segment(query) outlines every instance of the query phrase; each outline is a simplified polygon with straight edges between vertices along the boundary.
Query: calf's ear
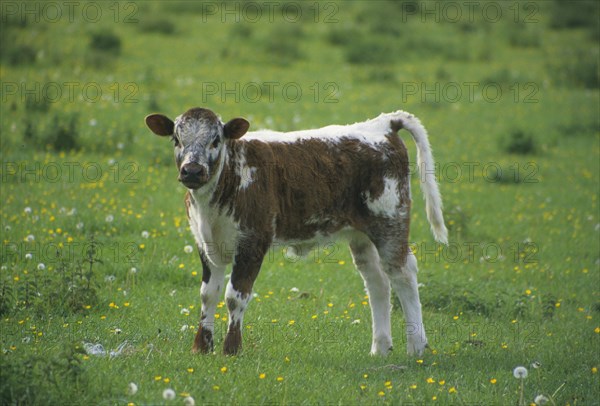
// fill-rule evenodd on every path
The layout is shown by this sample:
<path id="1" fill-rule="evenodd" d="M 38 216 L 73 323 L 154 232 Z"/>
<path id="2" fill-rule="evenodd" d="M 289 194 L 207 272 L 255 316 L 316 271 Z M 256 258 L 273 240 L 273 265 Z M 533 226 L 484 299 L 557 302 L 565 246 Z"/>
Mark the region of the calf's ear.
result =
<path id="1" fill-rule="evenodd" d="M 224 126 L 224 135 L 226 139 L 239 139 L 248 131 L 250 124 L 248 121 L 243 118 L 234 118 L 226 123 Z"/>
<path id="2" fill-rule="evenodd" d="M 145 124 L 149 127 L 151 131 L 160 136 L 168 136 L 173 135 L 174 129 L 174 122 L 170 119 L 164 115 L 160 114 L 152 114 L 145 117 Z"/>

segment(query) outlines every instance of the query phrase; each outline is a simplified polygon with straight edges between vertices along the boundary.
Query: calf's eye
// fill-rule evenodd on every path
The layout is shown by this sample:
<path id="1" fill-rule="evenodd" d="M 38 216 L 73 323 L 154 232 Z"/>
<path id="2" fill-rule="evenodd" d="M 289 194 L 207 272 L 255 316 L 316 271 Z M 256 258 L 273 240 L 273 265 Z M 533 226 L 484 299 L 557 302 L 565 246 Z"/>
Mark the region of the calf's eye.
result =
<path id="1" fill-rule="evenodd" d="M 212 148 L 217 148 L 219 146 L 220 140 L 221 139 L 217 138 L 212 142 L 212 145 L 211 143 Z"/>

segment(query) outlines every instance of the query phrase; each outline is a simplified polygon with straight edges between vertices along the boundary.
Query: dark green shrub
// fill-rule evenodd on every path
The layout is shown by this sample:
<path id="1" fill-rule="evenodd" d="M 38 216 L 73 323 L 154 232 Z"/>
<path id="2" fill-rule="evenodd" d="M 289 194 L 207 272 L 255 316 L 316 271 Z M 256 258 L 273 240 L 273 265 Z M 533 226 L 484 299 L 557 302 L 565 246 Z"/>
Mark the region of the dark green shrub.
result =
<path id="1" fill-rule="evenodd" d="M 170 35 L 175 33 L 175 24 L 169 20 L 163 17 L 148 17 L 140 20 L 139 28 L 141 32 L 152 33 L 156 33 L 164 35 Z"/>
<path id="2" fill-rule="evenodd" d="M 579 0 L 575 2 L 568 0 L 554 0 L 551 11 L 550 27 L 555 29 L 588 28 L 593 30 L 597 29 L 598 23 L 598 16 L 600 12 L 600 3 L 595 0 Z"/>
<path id="3" fill-rule="evenodd" d="M 31 113 L 40 112 L 44 113 L 48 111 L 50 106 L 50 102 L 47 98 L 42 95 L 39 95 L 28 93 L 25 96 L 25 109 L 26 113 Z"/>
<path id="4" fill-rule="evenodd" d="M 252 26 L 249 24 L 240 22 L 233 25 L 230 32 L 231 36 L 233 37 L 245 39 L 251 38 L 253 33 Z"/>
<path id="5" fill-rule="evenodd" d="M 511 154 L 527 155 L 534 153 L 536 149 L 534 137 L 530 134 L 522 130 L 518 129 L 510 132 L 507 138 L 501 138 L 500 145 L 504 152 Z"/>
<path id="6" fill-rule="evenodd" d="M 337 25 L 332 25 L 332 29 L 326 33 L 326 37 L 327 41 L 333 45 L 346 45 L 351 46 L 355 42 L 359 40 L 362 35 L 359 30 L 353 27 L 349 26 L 338 27 Z"/>
<path id="7" fill-rule="evenodd" d="M 263 44 L 265 51 L 275 64 L 286 65 L 295 61 L 303 58 L 303 54 L 300 49 L 301 38 L 305 35 L 301 26 L 297 24 L 283 24 L 275 26 L 265 39 Z"/>
<path id="8" fill-rule="evenodd" d="M 37 51 L 33 47 L 26 45 L 14 45 L 12 46 L 8 46 L 2 54 L 2 58 L 10 65 L 25 65 L 34 63 L 36 59 Z"/>
<path id="9" fill-rule="evenodd" d="M 111 32 L 105 31 L 97 32 L 92 34 L 89 46 L 92 51 L 100 52 L 105 54 L 109 54 L 115 56 L 119 56 L 121 49 L 121 39 L 115 34 Z"/>
<path id="10" fill-rule="evenodd" d="M 82 365 L 82 356 L 86 352 L 78 345 L 73 344 L 53 354 L 29 355 L 25 356 L 14 353 L 0 357 L 0 400 L 3 405 L 70 404 L 79 403 L 81 395 L 78 390 L 84 379 L 84 369 Z"/>
<path id="11" fill-rule="evenodd" d="M 396 61 L 395 52 L 388 42 L 372 37 L 362 37 L 354 42 L 346 45 L 346 61 L 352 64 L 388 64 Z"/>
<path id="12" fill-rule="evenodd" d="M 43 137 L 44 143 L 57 151 L 65 151 L 76 150 L 80 148 L 78 137 L 78 116 L 75 114 L 56 114 L 47 128 Z"/>
<path id="13" fill-rule="evenodd" d="M 542 43 L 540 31 L 532 24 L 520 23 L 522 24 L 514 24 L 511 28 L 508 33 L 508 40 L 510 45 L 514 47 L 528 48 L 533 48 L 540 47 Z"/>
<path id="14" fill-rule="evenodd" d="M 598 58 L 599 58 L 599 52 L 597 47 L 588 49 L 580 47 L 566 49 L 561 57 L 556 63 L 548 66 L 558 84 L 566 86 L 574 86 L 589 89 L 598 89 L 600 86 Z"/>

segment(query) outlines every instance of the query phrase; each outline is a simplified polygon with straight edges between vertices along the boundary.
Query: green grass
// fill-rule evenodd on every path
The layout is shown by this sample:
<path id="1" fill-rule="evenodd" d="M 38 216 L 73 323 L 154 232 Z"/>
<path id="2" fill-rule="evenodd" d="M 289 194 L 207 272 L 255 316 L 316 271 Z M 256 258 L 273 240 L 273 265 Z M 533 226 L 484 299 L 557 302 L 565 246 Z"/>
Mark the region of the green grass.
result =
<path id="1" fill-rule="evenodd" d="M 282 4 L 256 22 L 211 13 L 200 4 L 156 2 L 119 3 L 118 19 L 110 3 L 102 3 L 103 17 L 92 24 L 80 16 L 55 22 L 29 14 L 24 21 L 3 9 L 0 51 L 2 183 L 0 277 L 0 404 L 182 404 L 186 393 L 202 404 L 519 404 L 520 383 L 511 373 L 520 364 L 530 369 L 524 384 L 524 402 L 529 405 L 538 394 L 553 395 L 555 404 L 599 404 L 600 328 L 598 66 L 597 23 L 572 13 L 577 5 L 553 1 L 523 4 L 516 24 L 513 3 L 503 5 L 503 18 L 492 24 L 476 8 L 474 21 L 421 21 L 419 10 L 434 8 L 435 3 L 421 3 L 407 15 L 400 3 L 356 2 L 323 3 L 316 18 L 313 3 L 303 4 L 303 17 L 293 24 L 284 20 Z M 192 106 L 207 106 L 226 118 L 246 116 L 253 127 L 289 130 L 360 121 L 401 108 L 418 115 L 429 131 L 437 162 L 451 244 L 447 249 L 432 243 L 416 174 L 413 179 L 414 204 L 411 235 L 419 260 L 424 319 L 432 350 L 418 359 L 406 357 L 403 316 L 395 300 L 393 315 L 394 352 L 387 358 L 370 357 L 370 312 L 360 278 L 342 241 L 292 263 L 276 249 L 265 259 L 246 318 L 244 349 L 236 358 L 220 355 L 227 314 L 220 306 L 215 354 L 200 356 L 190 354 L 199 312 L 200 262 L 196 253 L 186 253 L 185 247 L 193 244 L 169 142 L 152 135 L 143 124 L 144 115 L 157 110 L 174 117 Z M 116 358 L 89 356 L 83 352 L 83 343 L 99 343 L 111 351 L 126 341 L 124 352 Z M 503 91 L 497 102 L 482 90 L 490 83 Z M 164 401 L 161 394 L 166 387 L 176 390 L 177 401 Z M 441 89 L 450 84 L 463 90 L 459 99 Z M 140 388 L 134 396 L 126 392 L 130 381 Z M 580 65 L 564 57 L 565 53 L 582 57 Z M 402 133 L 413 158 L 414 142 Z M 523 22 L 533 9 L 536 22 Z M 107 46 L 91 38 L 110 38 Z M 596 11 L 591 2 L 581 6 Z"/>

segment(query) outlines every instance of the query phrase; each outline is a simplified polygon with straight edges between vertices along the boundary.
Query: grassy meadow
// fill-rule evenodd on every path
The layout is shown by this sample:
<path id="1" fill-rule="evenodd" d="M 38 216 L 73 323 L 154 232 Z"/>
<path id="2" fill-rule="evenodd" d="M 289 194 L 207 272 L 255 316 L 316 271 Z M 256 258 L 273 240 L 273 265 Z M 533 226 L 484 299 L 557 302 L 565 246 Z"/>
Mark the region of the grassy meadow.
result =
<path id="1" fill-rule="evenodd" d="M 0 339 L 0 405 L 116 405 L 199 404 L 342 405 L 374 404 L 528 405 L 535 402 L 559 405 L 600 405 L 600 189 L 598 4 L 585 1 L 499 2 L 369 1 L 284 2 L 193 1 L 39 2 L 0 2 L 0 132 L 1 166 Z M 332 241 L 297 259 L 283 247 L 274 247 L 265 260 L 245 319 L 243 352 L 231 358 L 220 353 L 228 318 L 225 305 L 219 303 L 214 354 L 199 356 L 190 352 L 199 317 L 201 266 L 187 222 L 170 141 L 152 135 L 142 119 L 153 111 L 175 116 L 196 105 L 210 108 L 226 119 L 245 116 L 254 128 L 291 130 L 357 122 L 399 109 L 414 113 L 430 132 L 450 236 L 449 247 L 434 243 L 425 216 L 418 175 L 414 173 L 411 240 L 419 262 L 420 293 L 431 350 L 418 359 L 405 355 L 404 319 L 396 298 L 392 316 L 395 349 L 388 358 L 370 357 L 371 324 L 368 300 L 345 243 Z M 400 132 L 414 161 L 414 141 Z M 527 378 L 514 378 L 518 365 L 528 369 Z"/>

